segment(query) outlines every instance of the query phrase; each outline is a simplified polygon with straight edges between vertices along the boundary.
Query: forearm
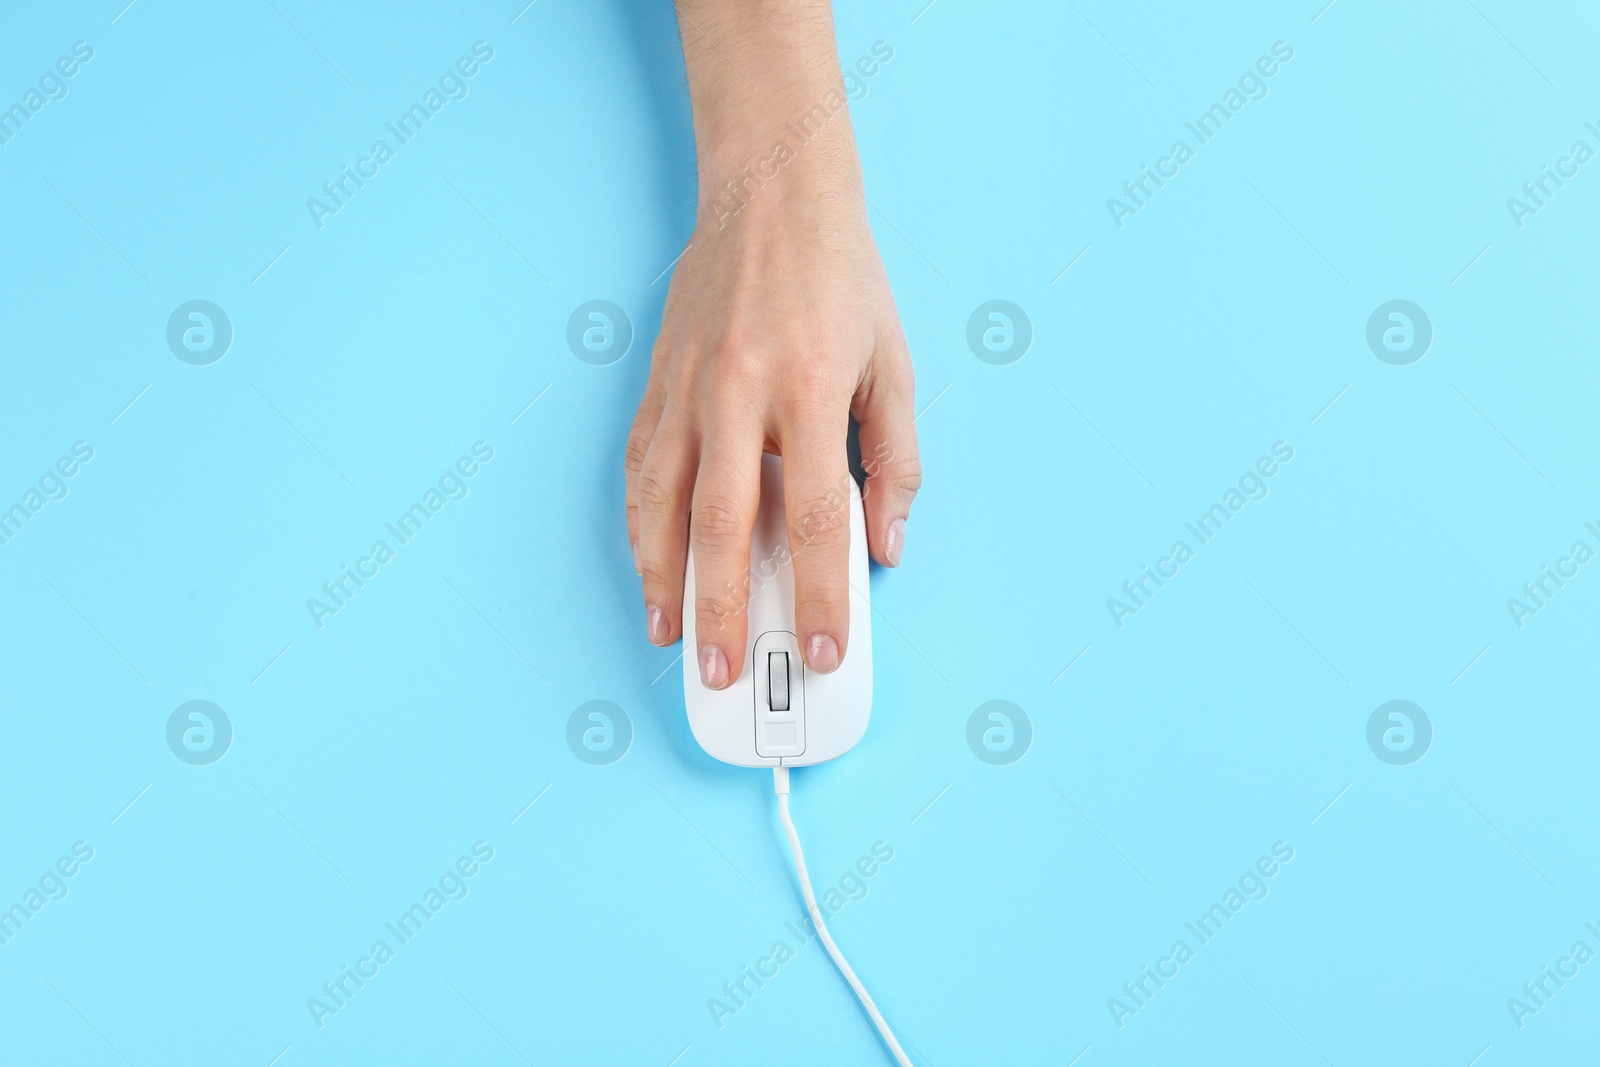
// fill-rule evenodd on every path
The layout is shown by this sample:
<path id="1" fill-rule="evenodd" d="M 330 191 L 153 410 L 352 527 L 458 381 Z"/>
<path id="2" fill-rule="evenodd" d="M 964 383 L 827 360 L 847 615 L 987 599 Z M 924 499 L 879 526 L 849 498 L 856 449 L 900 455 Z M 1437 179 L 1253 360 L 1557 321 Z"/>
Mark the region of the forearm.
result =
<path id="1" fill-rule="evenodd" d="M 860 173 L 835 43 L 831 6 L 828 0 L 677 0 L 692 105 L 700 185 L 699 205 L 702 216 L 721 224 L 753 203 L 780 200 L 788 193 L 859 199 Z"/>

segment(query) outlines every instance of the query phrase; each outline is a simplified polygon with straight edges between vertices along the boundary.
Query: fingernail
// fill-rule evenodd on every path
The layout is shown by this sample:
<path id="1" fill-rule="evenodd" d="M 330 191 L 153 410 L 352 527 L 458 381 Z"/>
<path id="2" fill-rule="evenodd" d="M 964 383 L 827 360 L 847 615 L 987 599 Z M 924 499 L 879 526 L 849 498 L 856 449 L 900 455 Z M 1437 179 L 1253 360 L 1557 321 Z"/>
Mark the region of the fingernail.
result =
<path id="1" fill-rule="evenodd" d="M 642 574 L 642 567 L 639 550 L 639 542 L 634 539 L 631 543 L 632 556 L 637 576 Z"/>
<path id="2" fill-rule="evenodd" d="M 699 662 L 702 684 L 708 689 L 719 690 L 728 685 L 728 668 L 726 658 L 722 650 L 714 646 L 701 648 L 699 655 Z"/>
<path id="3" fill-rule="evenodd" d="M 892 567 L 898 566 L 901 556 L 905 534 L 906 523 L 904 519 L 896 519 L 890 525 L 887 532 L 885 548 L 885 555 L 888 565 Z"/>
<path id="4" fill-rule="evenodd" d="M 813 670 L 825 674 L 830 673 L 837 669 L 840 663 L 838 645 L 832 637 L 817 633 L 809 639 L 807 647 L 806 665 Z"/>
<path id="5" fill-rule="evenodd" d="M 669 628 L 662 609 L 655 605 L 650 605 L 647 610 L 647 635 L 650 642 L 655 645 L 660 646 L 668 643 Z"/>

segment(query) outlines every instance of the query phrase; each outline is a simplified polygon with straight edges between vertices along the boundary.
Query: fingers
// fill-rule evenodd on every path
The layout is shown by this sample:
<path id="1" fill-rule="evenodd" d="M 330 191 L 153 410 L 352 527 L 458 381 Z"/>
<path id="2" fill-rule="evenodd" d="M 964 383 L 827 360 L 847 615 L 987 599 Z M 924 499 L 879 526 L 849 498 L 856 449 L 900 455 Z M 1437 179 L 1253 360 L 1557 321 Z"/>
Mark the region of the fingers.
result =
<path id="1" fill-rule="evenodd" d="M 864 500 L 868 542 L 872 557 L 883 566 L 897 567 L 903 554 L 906 524 L 913 499 L 921 485 L 922 476 L 914 420 L 914 384 L 910 359 L 898 334 L 893 342 L 880 346 L 873 363 L 873 371 L 854 400 L 863 467 L 867 475 Z"/>
<path id="2" fill-rule="evenodd" d="M 680 634 L 688 533 L 688 514 L 699 449 L 698 433 L 670 407 L 664 410 L 640 466 L 636 488 L 638 547 L 646 611 L 647 638 L 656 646 L 670 645 Z"/>
<path id="3" fill-rule="evenodd" d="M 656 432 L 664 405 L 665 389 L 657 386 L 652 374 L 631 427 L 625 452 L 625 508 L 627 532 L 636 573 L 643 574 L 639 545 L 640 531 L 638 488 L 639 474 Z"/>
<path id="4" fill-rule="evenodd" d="M 758 424 L 734 430 L 718 429 L 714 442 L 708 438 L 703 445 L 690 518 L 690 533 L 695 563 L 695 613 L 699 668 L 702 684 L 711 689 L 723 689 L 737 679 L 744 666 L 750 574 L 750 539 L 759 504 L 761 433 Z"/>
<path id="5" fill-rule="evenodd" d="M 796 408 L 793 420 L 780 436 L 784 466 L 785 505 L 796 586 L 796 632 L 807 667 L 824 674 L 835 670 L 845 655 L 849 631 L 850 476 L 847 462 L 848 405 L 819 397 Z"/>

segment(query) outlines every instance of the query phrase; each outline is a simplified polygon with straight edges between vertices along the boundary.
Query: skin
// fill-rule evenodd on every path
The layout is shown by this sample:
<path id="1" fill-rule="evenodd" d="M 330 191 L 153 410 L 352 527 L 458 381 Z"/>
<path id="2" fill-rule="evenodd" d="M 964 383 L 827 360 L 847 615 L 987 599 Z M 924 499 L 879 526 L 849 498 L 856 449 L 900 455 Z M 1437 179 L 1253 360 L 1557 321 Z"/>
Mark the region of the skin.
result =
<path id="1" fill-rule="evenodd" d="M 785 503 L 796 584 L 797 635 L 808 669 L 828 674 L 844 660 L 849 640 L 847 431 L 852 414 L 859 423 L 869 552 L 881 566 L 899 564 L 911 502 L 921 483 L 913 410 L 913 369 L 891 292 L 867 221 L 860 167 L 842 84 L 829 3 L 824 0 L 680 0 L 677 6 L 693 112 L 700 185 L 697 227 L 672 277 L 647 384 L 626 448 L 626 523 L 643 586 L 647 638 L 662 647 L 678 640 L 693 615 L 702 684 L 718 690 L 734 682 L 744 665 L 750 536 L 758 508 L 760 457 L 765 451 L 784 457 Z M 685 557 L 692 542 L 698 574 L 691 604 L 684 604 Z"/>

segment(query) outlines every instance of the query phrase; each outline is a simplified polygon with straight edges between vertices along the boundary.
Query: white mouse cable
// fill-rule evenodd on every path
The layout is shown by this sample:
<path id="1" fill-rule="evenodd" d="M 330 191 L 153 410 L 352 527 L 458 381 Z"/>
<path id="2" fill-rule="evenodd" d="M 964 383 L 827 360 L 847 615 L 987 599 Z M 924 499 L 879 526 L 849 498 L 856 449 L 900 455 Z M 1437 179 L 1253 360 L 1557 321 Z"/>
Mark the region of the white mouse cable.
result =
<path id="1" fill-rule="evenodd" d="M 914 1067 L 900 1046 L 892 1031 L 866 990 L 832 939 L 816 901 L 808 875 L 800 841 L 789 810 L 790 783 L 788 766 L 775 766 L 773 770 L 775 791 L 778 801 L 779 812 L 789 841 L 804 899 L 816 930 L 826 950 L 855 993 L 900 1067 Z"/>

